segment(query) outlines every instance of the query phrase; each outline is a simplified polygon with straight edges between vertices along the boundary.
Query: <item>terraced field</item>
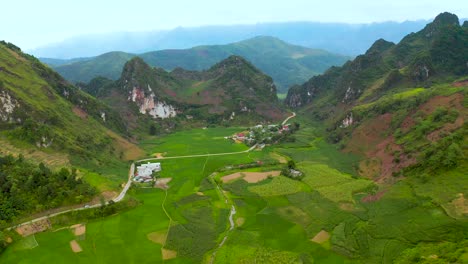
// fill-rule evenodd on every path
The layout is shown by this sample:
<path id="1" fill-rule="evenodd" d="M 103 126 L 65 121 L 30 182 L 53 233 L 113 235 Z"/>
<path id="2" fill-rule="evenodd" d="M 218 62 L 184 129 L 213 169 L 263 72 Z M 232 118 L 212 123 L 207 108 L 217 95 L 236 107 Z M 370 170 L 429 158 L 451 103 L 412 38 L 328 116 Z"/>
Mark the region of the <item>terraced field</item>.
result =
<path id="1" fill-rule="evenodd" d="M 76 236 L 73 229 L 56 226 L 50 231 L 15 241 L 0 258 L 0 263 L 163 263 L 273 263 L 391 263 L 409 247 L 432 239 L 452 241 L 462 239 L 461 224 L 427 198 L 428 188 L 445 184 L 454 192 L 464 193 L 459 184 L 451 184 L 458 174 L 414 188 L 412 181 L 402 181 L 389 188 L 379 189 L 372 181 L 358 177 L 353 168 L 359 161 L 358 157 L 342 153 L 315 136 L 316 130 L 312 124 L 302 123 L 295 142 L 268 147 L 262 150 L 234 155 L 161 160 L 163 178 L 171 178 L 168 190 L 140 186 L 131 188 L 129 195 L 142 203 L 136 208 L 107 217 L 84 222 L 86 229 L 84 234 Z M 142 147 L 149 153 L 164 153 L 169 156 L 237 151 L 244 151 L 247 147 L 231 143 L 223 138 L 236 131 L 232 128 L 210 128 L 181 132 L 162 138 L 143 142 Z M 249 182 L 240 176 L 224 182 L 221 177 L 238 172 L 244 173 L 278 171 L 284 166 L 285 159 L 295 159 L 298 169 L 305 173 L 303 180 L 293 180 L 280 175 Z M 441 192 L 437 198 L 456 214 L 458 208 Z M 229 213 L 232 205 L 237 209 L 233 219 L 236 227 L 230 232 Z M 76 241 L 82 251 L 74 253 L 70 241 Z M 262 164 L 258 167 L 242 169 L 245 164 Z M 226 241 L 221 243 L 226 234 Z"/>

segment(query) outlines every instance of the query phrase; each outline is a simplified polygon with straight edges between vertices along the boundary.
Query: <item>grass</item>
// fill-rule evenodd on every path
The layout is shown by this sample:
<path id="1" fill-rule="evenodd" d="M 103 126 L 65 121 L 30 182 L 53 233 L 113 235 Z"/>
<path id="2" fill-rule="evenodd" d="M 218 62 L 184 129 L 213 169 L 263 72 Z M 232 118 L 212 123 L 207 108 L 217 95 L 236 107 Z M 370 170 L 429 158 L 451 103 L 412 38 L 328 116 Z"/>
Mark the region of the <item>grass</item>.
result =
<path id="1" fill-rule="evenodd" d="M 246 129 L 244 128 L 217 128 L 195 129 L 175 133 L 162 138 L 154 138 L 141 141 L 141 147 L 150 155 L 154 153 L 165 153 L 165 156 L 177 156 L 186 155 L 207 154 L 231 152 L 242 151 L 249 148 L 242 144 L 236 144 L 223 138 Z"/>
<path id="2" fill-rule="evenodd" d="M 248 189 L 250 192 L 258 194 L 260 196 L 274 196 L 285 195 L 295 193 L 302 191 L 306 189 L 304 185 L 299 181 L 293 180 L 289 178 L 282 176 L 275 177 L 263 181 L 259 184 L 253 186 L 249 186 Z"/>
<path id="3" fill-rule="evenodd" d="M 354 203 L 353 194 L 370 188 L 374 185 L 371 181 L 364 179 L 354 179 L 350 175 L 342 173 L 323 164 L 316 164 L 309 162 L 302 162 L 297 165 L 299 169 L 304 172 L 305 176 L 302 181 L 318 192 L 326 198 L 335 202 L 345 202 Z"/>
<path id="4" fill-rule="evenodd" d="M 280 176 L 253 184 L 238 179 L 221 185 L 228 198 L 236 207 L 235 221 L 241 219 L 238 226 L 230 232 L 225 243 L 217 252 L 214 263 L 253 263 L 262 261 L 266 263 L 391 263 L 404 251 L 422 241 L 464 241 L 462 229 L 464 224 L 448 216 L 438 204 L 450 203 L 454 194 L 464 192 L 463 170 L 451 171 L 441 177 L 422 183 L 414 179 L 397 183 L 378 200 L 370 203 L 360 202 L 373 186 L 372 182 L 353 176 L 353 164 L 359 158 L 342 153 L 316 136 L 317 129 L 305 124 L 296 136 L 296 142 L 266 148 L 262 151 L 223 156 L 161 160 L 161 177 L 172 177 L 164 207 L 173 220 L 172 225 L 161 207 L 166 192 L 155 189 L 133 189 L 129 194 L 142 202 L 140 207 L 111 216 L 89 221 L 85 240 L 78 241 L 84 251 L 79 254 L 72 253 L 68 242 L 75 238 L 69 230 L 42 233 L 35 235 L 39 246 L 32 249 L 19 249 L 22 242 L 15 242 L 0 258 L 0 263 L 32 263 L 53 261 L 59 263 L 131 263 L 140 262 L 161 263 L 161 243 L 155 243 L 148 238 L 148 234 L 167 234 L 164 248 L 178 252 L 176 258 L 167 262 L 174 263 L 195 263 L 206 262 L 223 238 L 229 226 L 228 216 L 230 204 L 207 176 L 229 165 L 244 164 L 274 157 L 277 152 L 287 159 L 295 160 L 298 168 L 306 174 L 301 182 Z M 197 154 L 243 150 L 245 146 L 224 142 L 222 136 L 237 132 L 232 128 L 183 131 L 160 139 L 143 141 L 143 148 L 148 152 L 166 152 L 171 155 L 185 155 L 196 149 Z M 322 245 L 310 241 L 321 229 L 330 232 L 331 240 Z M 98 181 L 98 174 L 91 174 L 87 177 L 96 178 L 95 184 L 107 185 Z M 343 203 L 352 205 L 352 211 L 341 208 Z M 271 170 L 267 167 L 247 169 L 251 171 Z M 232 170 L 216 173 L 215 180 Z"/>

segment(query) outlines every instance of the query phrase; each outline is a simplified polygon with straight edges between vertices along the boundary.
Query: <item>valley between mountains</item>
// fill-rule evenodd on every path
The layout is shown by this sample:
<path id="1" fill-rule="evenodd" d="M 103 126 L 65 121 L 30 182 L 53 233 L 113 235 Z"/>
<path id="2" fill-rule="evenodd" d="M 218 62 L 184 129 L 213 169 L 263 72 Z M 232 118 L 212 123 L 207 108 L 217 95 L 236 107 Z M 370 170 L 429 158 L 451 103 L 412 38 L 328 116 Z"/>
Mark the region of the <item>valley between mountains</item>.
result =
<path id="1" fill-rule="evenodd" d="M 226 45 L 201 46 L 183 50 L 166 50 L 137 54 L 111 52 L 96 57 L 64 61 L 32 57 L 13 44 L 0 41 L 0 263 L 401 263 L 468 263 L 468 22 L 461 24 L 457 15 L 445 12 L 417 32 L 410 33 L 397 43 L 379 39 L 363 54 L 353 58 L 289 44 L 277 38 L 262 36 Z"/>

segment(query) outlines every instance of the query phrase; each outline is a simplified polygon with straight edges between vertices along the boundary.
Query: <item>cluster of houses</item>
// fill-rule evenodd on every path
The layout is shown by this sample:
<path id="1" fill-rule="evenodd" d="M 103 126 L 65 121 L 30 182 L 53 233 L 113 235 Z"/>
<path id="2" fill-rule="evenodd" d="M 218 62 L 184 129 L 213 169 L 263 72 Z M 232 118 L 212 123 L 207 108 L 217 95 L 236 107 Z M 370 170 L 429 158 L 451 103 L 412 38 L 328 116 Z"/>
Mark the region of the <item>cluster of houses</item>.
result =
<path id="1" fill-rule="evenodd" d="M 282 125 L 261 125 L 261 124 L 250 128 L 246 131 L 238 133 L 230 137 L 227 137 L 238 143 L 244 143 L 251 146 L 255 144 L 267 144 L 272 142 L 286 134 L 290 131 L 290 124 Z"/>
<path id="2" fill-rule="evenodd" d="M 136 168 L 137 170 L 134 176 L 134 181 L 139 182 L 151 182 L 153 179 L 153 173 L 161 171 L 161 164 L 159 163 L 151 163 L 149 162 L 145 164 L 142 164 Z"/>

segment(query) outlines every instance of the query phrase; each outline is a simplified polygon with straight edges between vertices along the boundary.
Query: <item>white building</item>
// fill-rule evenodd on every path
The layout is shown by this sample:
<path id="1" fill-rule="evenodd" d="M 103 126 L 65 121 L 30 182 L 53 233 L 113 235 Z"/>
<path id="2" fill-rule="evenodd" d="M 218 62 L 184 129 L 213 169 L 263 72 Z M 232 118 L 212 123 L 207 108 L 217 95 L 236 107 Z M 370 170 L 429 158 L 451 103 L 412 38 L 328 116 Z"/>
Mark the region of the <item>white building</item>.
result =
<path id="1" fill-rule="evenodd" d="M 137 166 L 137 172 L 135 175 L 135 177 L 143 178 L 146 177 L 151 177 L 152 173 L 161 171 L 161 164 L 159 163 L 152 163 L 148 162 L 147 164 L 142 164 L 139 166 Z"/>

